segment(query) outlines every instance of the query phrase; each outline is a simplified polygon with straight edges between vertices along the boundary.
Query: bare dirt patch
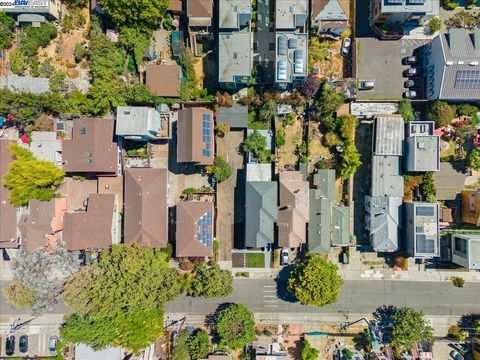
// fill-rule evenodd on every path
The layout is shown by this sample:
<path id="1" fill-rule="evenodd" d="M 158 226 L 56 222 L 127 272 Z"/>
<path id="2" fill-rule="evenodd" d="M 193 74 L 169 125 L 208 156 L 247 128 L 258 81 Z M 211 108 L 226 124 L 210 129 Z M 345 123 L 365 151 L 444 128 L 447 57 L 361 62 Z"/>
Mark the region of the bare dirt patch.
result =
<path id="1" fill-rule="evenodd" d="M 295 166 L 298 160 L 298 155 L 296 154 L 296 150 L 297 146 L 301 145 L 302 141 L 302 126 L 301 121 L 297 119 L 292 125 L 287 126 L 286 125 L 284 129 L 285 133 L 285 145 L 284 145 L 278 149 L 278 166 L 281 171 L 287 166 Z"/>

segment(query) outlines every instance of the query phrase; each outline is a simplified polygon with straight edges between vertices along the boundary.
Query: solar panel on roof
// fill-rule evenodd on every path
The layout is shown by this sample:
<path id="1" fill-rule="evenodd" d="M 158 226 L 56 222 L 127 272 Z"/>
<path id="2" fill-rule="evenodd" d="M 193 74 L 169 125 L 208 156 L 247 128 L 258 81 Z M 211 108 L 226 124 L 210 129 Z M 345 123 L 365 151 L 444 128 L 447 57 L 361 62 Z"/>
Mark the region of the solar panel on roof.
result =
<path id="1" fill-rule="evenodd" d="M 197 238 L 202 244 L 206 246 L 211 247 L 213 240 L 213 233 L 212 214 L 211 212 L 207 212 L 199 218 L 197 224 L 198 224 L 197 229 Z"/>
<path id="2" fill-rule="evenodd" d="M 211 142 L 211 126 L 210 128 L 211 123 L 210 121 L 211 119 L 210 114 L 203 114 L 202 119 L 202 135 L 203 139 L 204 147 L 202 152 L 203 156 L 209 157 L 211 154 L 211 146 L 210 148 Z"/>
<path id="3" fill-rule="evenodd" d="M 287 55 L 287 38 L 284 36 L 279 36 L 278 39 L 278 54 L 281 55 Z"/>
<path id="4" fill-rule="evenodd" d="M 480 89 L 480 70 L 458 70 L 456 73 L 454 88 L 461 89 Z"/>
<path id="5" fill-rule="evenodd" d="M 288 41 L 288 48 L 292 49 L 296 49 L 298 45 L 297 40 L 297 38 L 290 38 Z"/>

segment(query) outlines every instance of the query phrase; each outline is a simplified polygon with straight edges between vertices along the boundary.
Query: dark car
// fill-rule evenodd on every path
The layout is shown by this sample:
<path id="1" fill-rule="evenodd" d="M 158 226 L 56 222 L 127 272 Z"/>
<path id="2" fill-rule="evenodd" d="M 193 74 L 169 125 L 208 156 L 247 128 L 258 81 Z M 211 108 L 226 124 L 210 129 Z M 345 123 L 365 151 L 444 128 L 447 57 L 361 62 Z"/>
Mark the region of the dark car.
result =
<path id="1" fill-rule="evenodd" d="M 12 336 L 8 336 L 6 340 L 5 351 L 7 356 L 10 356 L 14 354 L 15 350 L 15 336 L 11 335 Z"/>
<path id="2" fill-rule="evenodd" d="M 28 336 L 26 335 L 22 335 L 19 339 L 19 351 L 22 353 L 26 353 L 28 350 Z"/>
<path id="3" fill-rule="evenodd" d="M 414 86 L 415 84 L 413 80 L 409 79 L 410 80 L 406 80 L 404 83 L 404 87 L 406 88 L 410 88 Z"/>
<path id="4" fill-rule="evenodd" d="M 412 99 L 417 97 L 417 92 L 414 90 L 408 90 L 403 93 L 403 97 L 408 99 Z"/>
<path id="5" fill-rule="evenodd" d="M 416 56 L 407 56 L 402 59 L 402 63 L 406 65 L 409 65 L 417 63 L 418 60 Z"/>
<path id="6" fill-rule="evenodd" d="M 9 255 L 6 250 L 7 249 L 2 249 L 2 257 L 4 261 L 9 261 L 11 260 Z"/>

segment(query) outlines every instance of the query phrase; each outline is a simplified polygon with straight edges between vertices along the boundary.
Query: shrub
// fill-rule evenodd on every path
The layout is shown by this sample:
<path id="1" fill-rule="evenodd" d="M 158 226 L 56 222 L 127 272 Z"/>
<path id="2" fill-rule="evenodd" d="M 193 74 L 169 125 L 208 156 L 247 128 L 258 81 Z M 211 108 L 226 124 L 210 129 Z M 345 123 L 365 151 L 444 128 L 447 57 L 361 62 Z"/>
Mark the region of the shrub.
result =
<path id="1" fill-rule="evenodd" d="M 217 156 L 214 160 L 213 171 L 213 176 L 218 182 L 222 182 L 228 179 L 232 174 L 232 168 L 226 160 L 225 160 L 221 157 Z"/>
<path id="2" fill-rule="evenodd" d="M 447 336 L 456 340 L 457 341 L 463 341 L 465 340 L 465 336 L 463 332 L 459 326 L 457 325 L 453 325 L 449 327 Z"/>
<path id="3" fill-rule="evenodd" d="M 297 114 L 294 112 L 290 112 L 292 113 L 287 114 L 284 120 L 284 124 L 287 126 L 293 125 L 293 124 L 297 118 Z"/>
<path id="4" fill-rule="evenodd" d="M 277 148 L 279 148 L 285 145 L 286 140 L 285 137 L 285 132 L 283 128 L 284 127 L 278 126 L 276 132 L 276 137 L 275 139 Z"/>
<path id="5" fill-rule="evenodd" d="M 217 92 L 215 96 L 215 101 L 218 106 L 222 107 L 226 107 L 228 108 L 233 106 L 233 102 L 232 97 L 229 93 L 224 92 L 224 93 Z"/>
<path id="6" fill-rule="evenodd" d="M 449 0 L 443 0 L 443 5 L 444 9 L 449 10 L 453 10 L 460 6 L 460 4 L 456 2 Z"/>
<path id="7" fill-rule="evenodd" d="M 48 46 L 51 40 L 55 38 L 57 34 L 56 28 L 54 24 L 49 22 L 44 22 L 40 27 L 36 27 L 28 26 L 24 28 L 20 37 L 21 41 L 21 46 L 20 48 L 25 57 L 31 57 L 36 56 L 39 48 Z"/>
<path id="8" fill-rule="evenodd" d="M 5 297 L 9 303 L 17 308 L 28 308 L 32 306 L 35 302 L 35 291 L 25 286 L 19 282 L 13 282 L 3 289 Z"/>
<path id="9" fill-rule="evenodd" d="M 465 281 L 463 278 L 455 276 L 455 277 L 452 278 L 452 283 L 455 287 L 462 288 L 464 287 Z"/>
<path id="10" fill-rule="evenodd" d="M 6 48 L 10 47 L 14 38 L 14 32 L 13 32 L 15 25 L 15 20 L 8 14 L 3 11 L 0 11 L 0 50 L 6 49 Z"/>
<path id="11" fill-rule="evenodd" d="M 329 132 L 323 136 L 323 141 L 324 145 L 328 147 L 332 147 L 337 145 L 340 143 L 340 139 L 337 134 L 333 132 Z"/>
<path id="12" fill-rule="evenodd" d="M 397 113 L 401 115 L 403 117 L 404 121 L 408 122 L 413 121 L 415 117 L 414 116 L 413 109 L 411 104 L 411 100 L 407 99 L 402 99 L 399 103 Z"/>
<path id="13" fill-rule="evenodd" d="M 427 30 L 430 36 L 431 35 L 432 35 L 439 31 L 441 27 L 441 23 L 440 19 L 436 17 L 432 17 L 429 21 L 427 25 Z"/>
<path id="14" fill-rule="evenodd" d="M 24 72 L 26 68 L 26 63 L 25 65 L 24 57 L 20 49 L 17 48 L 9 53 L 9 60 L 11 71 L 16 75 L 23 75 Z"/>
<path id="15" fill-rule="evenodd" d="M 88 52 L 87 50 L 82 44 L 78 43 L 76 45 L 75 43 L 74 54 L 75 60 L 78 64 L 79 63 L 86 57 Z"/>
<path id="16" fill-rule="evenodd" d="M 320 88 L 321 82 L 320 78 L 317 75 L 310 73 L 304 81 L 300 86 L 299 91 L 303 96 L 307 98 L 311 98 L 315 96 Z"/>
<path id="17" fill-rule="evenodd" d="M 455 111 L 448 103 L 440 101 L 435 101 L 432 105 L 428 113 L 428 118 L 436 122 L 438 126 L 444 126 L 449 125 L 455 116 Z"/>

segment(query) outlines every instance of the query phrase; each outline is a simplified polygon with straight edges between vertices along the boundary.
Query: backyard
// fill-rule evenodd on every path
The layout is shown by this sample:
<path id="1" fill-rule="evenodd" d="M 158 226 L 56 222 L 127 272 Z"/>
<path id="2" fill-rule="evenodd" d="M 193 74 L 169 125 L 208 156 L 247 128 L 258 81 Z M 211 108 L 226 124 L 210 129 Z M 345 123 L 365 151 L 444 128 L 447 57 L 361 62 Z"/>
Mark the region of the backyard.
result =
<path id="1" fill-rule="evenodd" d="M 295 167 L 298 161 L 297 148 L 302 142 L 302 121 L 296 118 L 293 124 L 284 127 L 280 125 L 284 132 L 285 144 L 277 148 L 278 162 L 278 170 L 281 171 L 286 168 L 291 167 Z M 277 142 L 278 140 L 278 132 L 277 134 Z"/>

